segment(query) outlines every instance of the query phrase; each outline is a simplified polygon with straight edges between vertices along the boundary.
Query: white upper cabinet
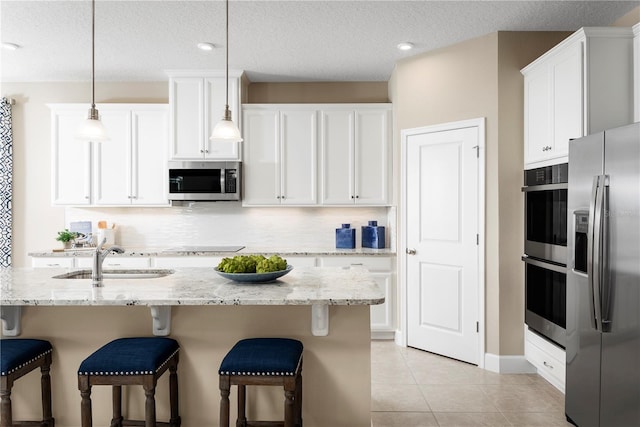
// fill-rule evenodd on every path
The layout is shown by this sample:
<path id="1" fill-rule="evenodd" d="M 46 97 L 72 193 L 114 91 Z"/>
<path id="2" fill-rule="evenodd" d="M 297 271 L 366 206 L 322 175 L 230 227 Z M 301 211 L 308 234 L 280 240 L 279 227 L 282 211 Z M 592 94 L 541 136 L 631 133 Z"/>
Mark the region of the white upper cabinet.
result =
<path id="1" fill-rule="evenodd" d="M 389 156 L 391 132 L 391 104 L 373 104 L 368 105 L 325 107 L 321 110 L 321 163 L 322 167 L 321 188 L 321 204 L 326 205 L 389 205 L 390 154 Z"/>
<path id="2" fill-rule="evenodd" d="M 209 140 L 212 131 L 216 124 L 223 118 L 226 100 L 226 81 L 224 71 L 218 72 L 186 71 L 171 71 L 169 83 L 169 98 L 171 122 L 170 127 L 170 158 L 176 160 L 240 160 L 240 145 L 236 142 L 213 142 Z M 240 122 L 239 108 L 241 71 L 229 71 L 229 106 L 233 120 L 238 126 Z"/>
<path id="3" fill-rule="evenodd" d="M 244 150 L 243 175 L 244 186 L 243 197 L 243 206 L 286 205 L 300 206 L 317 204 L 317 111 L 312 108 L 281 108 L 277 106 L 253 105 L 243 110 Z"/>
<path id="4" fill-rule="evenodd" d="M 246 104 L 243 109 L 244 164 L 243 175 L 244 183 L 243 202 L 245 206 L 267 205 L 326 206 L 355 205 L 389 205 L 391 117 L 391 104 Z"/>
<path id="5" fill-rule="evenodd" d="M 168 106 L 164 104 L 105 104 L 97 106 L 110 139 L 101 143 L 92 143 L 75 140 L 75 133 L 85 117 L 88 108 L 86 104 L 51 104 L 52 116 L 52 204 L 59 205 L 146 206 L 168 206 L 167 148 L 168 144 Z"/>
<path id="6" fill-rule="evenodd" d="M 524 77 L 524 89 L 525 169 L 567 162 L 569 140 L 609 128 L 632 123 L 632 32 L 630 28 L 582 28 L 522 70 Z"/>

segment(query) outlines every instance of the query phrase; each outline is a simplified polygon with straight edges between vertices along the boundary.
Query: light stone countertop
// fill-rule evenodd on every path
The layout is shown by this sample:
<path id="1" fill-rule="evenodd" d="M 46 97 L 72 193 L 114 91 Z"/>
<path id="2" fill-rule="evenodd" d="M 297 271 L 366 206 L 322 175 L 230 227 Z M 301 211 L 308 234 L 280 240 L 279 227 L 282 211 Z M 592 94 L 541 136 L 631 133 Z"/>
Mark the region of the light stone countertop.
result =
<path id="1" fill-rule="evenodd" d="M 268 256 L 276 254 L 284 257 L 289 256 L 372 256 L 396 256 L 395 250 L 388 248 L 379 249 L 363 248 L 348 249 L 326 248 L 306 248 L 302 249 L 286 248 L 270 248 L 246 247 L 237 252 L 214 252 L 192 251 L 174 251 L 161 248 L 134 248 L 124 247 L 126 253 L 120 254 L 110 254 L 109 257 L 164 257 L 187 256 L 216 256 L 231 257 L 236 255 L 261 254 Z M 48 251 L 39 251 L 27 253 L 32 257 L 91 257 L 93 249 L 88 248 L 75 250 L 72 249 L 58 252 Z"/>
<path id="2" fill-rule="evenodd" d="M 173 269 L 174 273 L 163 277 L 148 279 L 104 279 L 104 287 L 92 287 L 90 279 L 56 279 L 51 277 L 75 271 L 71 269 L 14 268 L 0 269 L 0 306 L 118 306 L 139 305 L 143 306 L 206 305 L 374 305 L 384 303 L 384 295 L 367 269 L 362 267 L 353 266 L 348 268 L 336 267 L 305 267 L 295 268 L 288 274 L 271 283 L 263 284 L 238 283 L 221 277 L 211 268 L 185 268 Z"/>

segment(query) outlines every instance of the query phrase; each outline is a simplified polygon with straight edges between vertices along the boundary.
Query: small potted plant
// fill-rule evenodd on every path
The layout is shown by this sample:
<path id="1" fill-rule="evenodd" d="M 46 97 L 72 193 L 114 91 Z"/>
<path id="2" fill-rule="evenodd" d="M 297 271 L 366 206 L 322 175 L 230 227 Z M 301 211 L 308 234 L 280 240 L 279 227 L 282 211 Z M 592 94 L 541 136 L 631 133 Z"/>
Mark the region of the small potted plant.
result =
<path id="1" fill-rule="evenodd" d="M 67 229 L 62 230 L 64 231 L 59 231 L 56 240 L 62 242 L 63 244 L 65 249 L 69 249 L 74 241 L 78 236 L 78 232 L 72 232 Z"/>

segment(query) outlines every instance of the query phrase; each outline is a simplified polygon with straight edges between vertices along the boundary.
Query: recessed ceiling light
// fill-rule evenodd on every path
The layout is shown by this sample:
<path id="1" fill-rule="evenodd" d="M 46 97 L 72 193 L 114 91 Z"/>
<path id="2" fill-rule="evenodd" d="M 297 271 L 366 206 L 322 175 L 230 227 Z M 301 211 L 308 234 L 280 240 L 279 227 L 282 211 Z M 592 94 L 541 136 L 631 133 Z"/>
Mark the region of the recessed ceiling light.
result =
<path id="1" fill-rule="evenodd" d="M 215 45 L 211 43 L 207 42 L 201 42 L 197 44 L 197 46 L 198 48 L 203 51 L 210 51 L 214 49 L 215 47 Z"/>
<path id="2" fill-rule="evenodd" d="M 414 47 L 413 43 L 409 42 L 402 42 L 397 45 L 397 49 L 405 51 L 410 50 Z"/>
<path id="3" fill-rule="evenodd" d="M 21 47 L 20 46 L 16 44 L 12 43 L 4 42 L 2 44 L 2 48 L 6 50 L 9 50 L 14 51 Z"/>

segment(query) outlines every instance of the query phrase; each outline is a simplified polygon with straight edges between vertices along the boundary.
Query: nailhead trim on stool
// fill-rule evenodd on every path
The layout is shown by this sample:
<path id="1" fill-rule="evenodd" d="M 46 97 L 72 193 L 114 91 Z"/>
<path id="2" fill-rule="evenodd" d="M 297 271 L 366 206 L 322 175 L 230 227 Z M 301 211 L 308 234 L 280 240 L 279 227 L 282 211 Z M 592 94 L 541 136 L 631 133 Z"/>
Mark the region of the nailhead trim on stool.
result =
<path id="1" fill-rule="evenodd" d="M 264 425 L 283 425 L 282 421 L 266 422 L 248 421 L 245 414 L 246 390 L 246 385 L 268 385 L 284 387 L 285 395 L 285 427 L 302 426 L 302 361 L 303 345 L 300 341 L 284 338 L 251 338 L 238 341 L 224 358 L 219 369 L 221 398 L 220 413 L 220 427 L 229 427 L 229 393 L 231 385 L 238 385 L 238 419 L 235 426 Z"/>
<path id="2" fill-rule="evenodd" d="M 55 423 L 52 413 L 51 396 L 50 368 L 52 361 L 52 344 L 46 340 L 32 339 L 10 338 L 12 339 L 0 339 L 0 426 L 31 425 L 53 427 Z M 43 417 L 42 421 L 14 421 L 12 416 L 11 393 L 14 382 L 20 378 L 39 367 L 41 371 L 41 396 Z"/>
<path id="3" fill-rule="evenodd" d="M 106 344 L 92 354 L 82 362 L 78 370 L 78 385 L 82 395 L 81 410 L 81 421 L 83 427 L 88 427 L 92 425 L 91 403 L 90 394 L 92 385 L 111 385 L 113 389 L 113 417 L 110 425 L 144 425 L 148 427 L 164 426 L 179 427 L 181 422 L 178 413 L 178 401 L 177 368 L 180 348 L 178 342 L 170 338 L 162 337 L 133 337 L 116 339 Z M 146 400 L 145 407 L 145 423 L 129 420 L 124 420 L 121 413 L 121 385 L 142 385 L 145 391 Z M 169 372 L 171 418 L 168 423 L 155 422 L 155 391 L 157 380 L 168 368 Z"/>

